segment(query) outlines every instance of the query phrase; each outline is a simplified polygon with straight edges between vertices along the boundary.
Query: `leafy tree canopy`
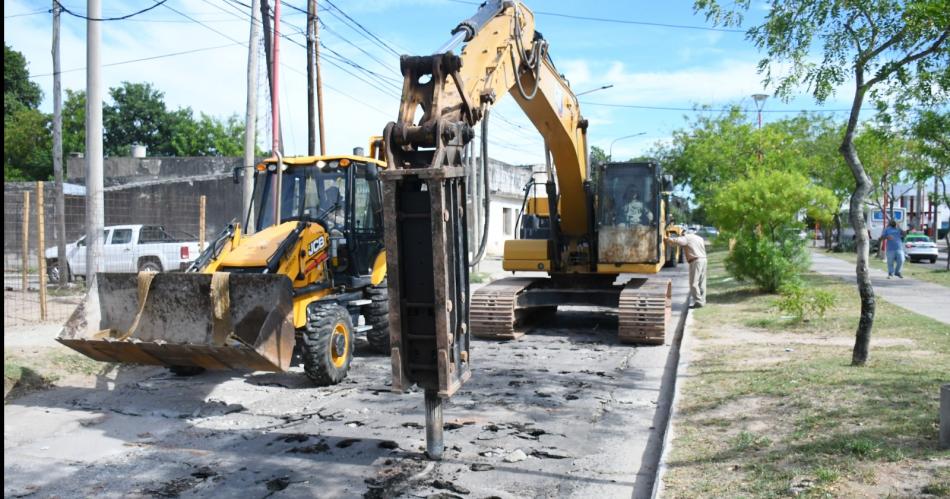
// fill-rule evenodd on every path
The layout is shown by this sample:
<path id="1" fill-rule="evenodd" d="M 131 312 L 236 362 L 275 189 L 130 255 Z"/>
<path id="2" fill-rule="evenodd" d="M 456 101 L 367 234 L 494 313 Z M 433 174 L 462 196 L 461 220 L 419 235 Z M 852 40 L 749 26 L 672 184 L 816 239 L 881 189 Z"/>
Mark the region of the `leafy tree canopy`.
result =
<path id="1" fill-rule="evenodd" d="M 770 240 L 777 241 L 784 239 L 783 231 L 789 228 L 800 228 L 799 215 L 804 214 L 817 221 L 829 221 L 835 211 L 837 201 L 833 192 L 826 188 L 814 185 L 802 173 L 783 171 L 758 171 L 751 172 L 748 176 L 732 181 L 717 192 L 708 208 L 710 215 L 722 229 L 731 233 L 761 233 Z"/>
<path id="2" fill-rule="evenodd" d="M 39 86 L 29 79 L 29 73 L 26 60 L 22 53 L 12 49 L 9 45 L 5 44 L 4 63 L 4 114 L 5 122 L 16 111 L 23 107 L 30 109 L 37 109 L 42 99 L 42 92 Z"/>

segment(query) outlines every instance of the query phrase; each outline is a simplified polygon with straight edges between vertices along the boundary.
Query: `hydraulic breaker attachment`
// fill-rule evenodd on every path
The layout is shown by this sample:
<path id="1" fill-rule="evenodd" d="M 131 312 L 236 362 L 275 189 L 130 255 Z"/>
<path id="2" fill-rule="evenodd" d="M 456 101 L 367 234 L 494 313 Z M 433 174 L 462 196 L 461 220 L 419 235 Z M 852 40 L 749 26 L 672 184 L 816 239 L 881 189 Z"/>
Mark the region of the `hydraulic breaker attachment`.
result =
<path id="1" fill-rule="evenodd" d="M 224 273 L 205 274 L 193 273 L 101 273 L 96 275 L 84 300 L 69 319 L 57 339 L 61 343 L 98 361 L 173 366 L 196 366 L 212 369 L 245 369 L 283 372 L 289 367 L 295 342 L 295 333 L 292 321 L 292 285 L 287 277 L 280 275 Z"/>

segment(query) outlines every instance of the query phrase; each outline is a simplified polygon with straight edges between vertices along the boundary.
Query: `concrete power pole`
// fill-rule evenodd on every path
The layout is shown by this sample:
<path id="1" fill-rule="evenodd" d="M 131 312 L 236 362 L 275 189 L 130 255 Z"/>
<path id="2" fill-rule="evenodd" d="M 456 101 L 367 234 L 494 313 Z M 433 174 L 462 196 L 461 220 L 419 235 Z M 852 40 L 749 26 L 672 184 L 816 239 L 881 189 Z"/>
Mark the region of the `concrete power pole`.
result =
<path id="1" fill-rule="evenodd" d="M 243 213 L 247 225 L 243 229 L 245 234 L 252 234 L 255 223 L 251 209 L 253 193 L 253 183 L 255 168 L 256 134 L 258 87 L 258 47 L 260 40 L 260 33 L 257 26 L 261 23 L 260 12 L 260 0 L 252 0 L 248 56 L 246 119 L 245 124 L 245 137 L 244 172 L 242 189 Z"/>
<path id="2" fill-rule="evenodd" d="M 316 119 L 314 95 L 315 89 L 315 60 L 314 53 L 315 49 L 314 20 L 316 16 L 316 4 L 315 0 L 308 0 L 307 5 L 307 20 L 306 31 L 307 45 L 306 49 L 307 65 L 307 101 L 308 123 L 308 155 L 315 156 L 316 146 Z"/>
<path id="3" fill-rule="evenodd" d="M 101 33 L 101 21 L 95 20 L 101 18 L 101 0 L 87 0 L 87 73 L 86 146 L 86 242 L 87 246 L 86 265 L 87 282 L 91 283 L 96 273 L 100 270 L 103 251 L 104 206 L 103 189 L 103 131 L 101 80 L 101 59 L 100 55 Z"/>
<path id="4" fill-rule="evenodd" d="M 318 125 L 320 142 L 320 155 L 326 155 L 326 149 L 324 119 L 324 114 L 320 60 L 318 13 L 318 9 L 316 0 L 311 0 L 313 7 L 313 17 L 311 21 L 313 26 L 314 40 L 314 58 L 316 78 Z"/>
<path id="5" fill-rule="evenodd" d="M 57 1 L 53 0 L 52 4 L 53 22 L 52 48 L 53 66 L 53 107 L 54 111 L 53 124 L 53 163 L 55 186 L 54 190 L 56 219 L 55 230 L 57 245 L 57 262 L 59 279 L 58 286 L 64 286 L 68 280 L 68 268 L 66 256 L 65 214 L 63 182 L 64 178 L 63 165 L 62 134 L 62 111 L 60 49 L 60 19 L 61 11 Z"/>

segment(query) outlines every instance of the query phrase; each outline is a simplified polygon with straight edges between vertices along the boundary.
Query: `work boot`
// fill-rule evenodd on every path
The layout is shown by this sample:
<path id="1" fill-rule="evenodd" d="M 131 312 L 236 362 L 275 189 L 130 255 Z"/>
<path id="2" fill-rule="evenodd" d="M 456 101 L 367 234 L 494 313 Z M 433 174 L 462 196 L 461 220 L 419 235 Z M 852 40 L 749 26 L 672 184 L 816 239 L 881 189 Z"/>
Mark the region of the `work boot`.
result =
<path id="1" fill-rule="evenodd" d="M 901 273 L 900 272 L 896 273 L 897 274 L 895 275 L 899 278 L 903 279 L 903 277 Z"/>

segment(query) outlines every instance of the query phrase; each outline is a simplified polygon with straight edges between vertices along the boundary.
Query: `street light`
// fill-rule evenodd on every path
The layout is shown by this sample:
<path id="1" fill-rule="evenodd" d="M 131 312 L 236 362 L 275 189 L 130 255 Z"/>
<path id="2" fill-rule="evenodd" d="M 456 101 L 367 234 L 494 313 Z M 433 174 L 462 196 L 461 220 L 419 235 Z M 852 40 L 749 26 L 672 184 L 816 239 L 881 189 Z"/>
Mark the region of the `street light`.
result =
<path id="1" fill-rule="evenodd" d="M 614 84 L 608 84 L 599 87 L 575 94 L 575 96 L 579 96 L 591 93 L 597 91 L 612 88 Z"/>
<path id="2" fill-rule="evenodd" d="M 766 94 L 753 94 L 752 97 L 754 99 L 755 103 L 758 113 L 758 128 L 761 129 L 762 123 L 762 109 L 764 105 L 765 100 L 770 96 Z"/>
<path id="3" fill-rule="evenodd" d="M 646 132 L 639 132 L 639 133 L 623 136 L 613 140 L 610 145 L 608 157 L 611 162 L 612 160 L 612 148 L 614 144 L 618 141 L 629 138 L 640 136 L 646 134 Z"/>

